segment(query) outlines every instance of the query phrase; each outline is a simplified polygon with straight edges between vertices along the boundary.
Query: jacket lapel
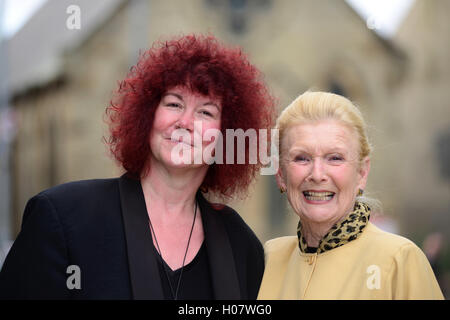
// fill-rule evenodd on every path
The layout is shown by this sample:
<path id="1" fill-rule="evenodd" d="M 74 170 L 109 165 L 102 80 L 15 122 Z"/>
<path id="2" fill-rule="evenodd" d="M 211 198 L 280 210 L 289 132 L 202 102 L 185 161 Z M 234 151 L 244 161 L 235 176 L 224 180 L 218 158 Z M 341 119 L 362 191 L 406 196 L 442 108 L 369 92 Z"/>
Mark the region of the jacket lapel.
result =
<path id="1" fill-rule="evenodd" d="M 133 180 L 122 175 L 119 180 L 120 197 L 122 209 L 122 214 L 127 245 L 128 260 L 133 299 L 141 300 L 145 299 L 154 300 L 164 299 L 157 261 L 151 249 L 153 245 L 148 222 L 148 217 L 142 188 L 139 180 Z"/>
<path id="2" fill-rule="evenodd" d="M 197 197 L 202 215 L 206 244 L 215 299 L 220 300 L 236 300 L 241 299 L 240 290 L 232 248 L 229 239 L 228 234 L 221 216 L 222 213 L 213 209 L 208 201 L 203 196 L 199 191 Z"/>
<path id="3" fill-rule="evenodd" d="M 142 188 L 139 180 L 134 180 L 122 175 L 119 180 L 120 197 L 122 208 L 122 214 L 127 245 L 129 268 L 133 299 L 142 300 L 160 300 L 164 298 L 157 261 L 151 249 L 153 245 L 148 223 L 148 217 Z M 241 299 L 239 283 L 232 249 L 221 213 L 213 209 L 208 201 L 198 192 L 197 197 L 202 217 L 207 251 L 215 299 L 220 300 L 236 300 Z"/>

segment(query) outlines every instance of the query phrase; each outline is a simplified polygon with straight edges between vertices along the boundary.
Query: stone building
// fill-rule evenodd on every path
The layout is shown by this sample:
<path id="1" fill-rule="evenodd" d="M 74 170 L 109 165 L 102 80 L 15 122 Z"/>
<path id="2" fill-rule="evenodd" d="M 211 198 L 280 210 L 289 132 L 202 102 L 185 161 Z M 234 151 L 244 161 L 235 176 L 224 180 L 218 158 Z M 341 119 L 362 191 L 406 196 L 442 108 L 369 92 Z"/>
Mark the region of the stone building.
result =
<path id="1" fill-rule="evenodd" d="M 409 15 L 404 21 L 394 39 L 395 43 L 408 55 L 408 66 L 404 81 L 392 95 L 391 111 L 392 115 L 391 124 L 392 130 L 398 138 L 396 147 L 391 154 L 390 160 L 395 164 L 397 181 L 396 186 L 400 191 L 399 205 L 401 217 L 406 233 L 417 239 L 424 237 L 427 232 L 440 232 L 447 235 L 450 228 L 450 92 L 449 88 L 450 78 L 450 40 L 448 33 L 450 22 L 448 18 L 450 11 L 450 2 L 445 0 L 422 1 L 415 3 Z M 384 116 L 391 118 L 390 114 Z"/>
<path id="2" fill-rule="evenodd" d="M 413 199 L 421 199 L 418 221 L 427 220 L 427 201 L 437 201 L 442 212 L 450 208 L 442 199 L 446 184 L 442 181 L 439 193 L 433 194 L 435 178 L 420 174 L 427 152 L 419 153 L 424 157 L 411 160 L 417 156 L 415 146 L 424 147 L 438 129 L 433 123 L 438 120 L 440 129 L 444 130 L 449 108 L 443 112 L 446 117 L 430 114 L 424 106 L 430 100 L 423 100 L 427 91 L 420 86 L 428 74 L 424 67 L 413 67 L 416 57 L 409 54 L 409 50 L 415 50 L 417 57 L 428 54 L 412 39 L 418 26 L 413 22 L 405 24 L 396 41 L 386 40 L 367 28 L 365 22 L 344 1 L 324 0 L 275 1 L 271 0 L 242 0 L 238 1 L 198 0 L 146 1 L 142 0 L 76 1 L 81 13 L 81 29 L 68 30 L 66 8 L 74 2 L 50 0 L 10 42 L 12 73 L 15 69 L 24 71 L 23 77 L 14 82 L 12 103 L 19 119 L 19 128 L 13 147 L 13 201 L 14 233 L 18 231 L 25 203 L 33 195 L 50 186 L 74 180 L 118 176 L 120 171 L 108 157 L 102 138 L 108 131 L 101 117 L 118 83 L 136 61 L 140 49 L 148 49 L 154 40 L 175 34 L 197 32 L 211 32 L 226 43 L 242 46 L 254 64 L 262 70 L 270 87 L 279 100 L 280 110 L 301 93 L 309 89 L 328 90 L 346 95 L 360 106 L 366 117 L 375 149 L 368 189 L 369 193 L 383 202 L 386 214 L 399 218 L 401 230 L 408 230 L 410 220 L 400 220 L 416 203 Z M 276 236 L 294 233 L 297 219 L 287 208 L 285 197 L 279 193 L 273 176 L 261 176 L 253 188 L 252 195 L 244 201 L 232 203 L 263 241 Z M 419 174 L 428 189 L 425 196 L 414 185 L 414 176 Z M 55 35 L 60 35 L 60 45 L 43 50 Z M 427 119 L 427 125 L 418 130 L 414 122 L 407 121 L 410 116 L 418 121 Z M 426 87 L 435 92 L 448 91 L 431 83 Z M 445 109 L 441 99 L 435 96 L 435 106 Z M 446 55 L 438 49 L 435 53 L 442 63 Z M 427 67 L 440 69 L 440 65 L 422 61 Z M 420 5 L 416 5 L 409 19 L 413 18 Z M 436 12 L 446 2 L 436 2 Z M 411 89 L 420 90 L 421 94 L 410 94 Z M 30 62 L 24 70 L 21 60 Z M 405 84 L 412 76 L 415 84 Z M 427 170 L 433 170 L 435 164 L 429 163 Z M 407 104 L 413 105 L 414 117 Z M 429 137 L 416 136 L 417 131 Z M 27 74 L 34 70 L 35 77 Z M 43 67 L 36 71 L 34 65 Z M 433 157 L 440 157 L 432 150 Z M 37 57 L 35 51 L 43 54 Z"/>

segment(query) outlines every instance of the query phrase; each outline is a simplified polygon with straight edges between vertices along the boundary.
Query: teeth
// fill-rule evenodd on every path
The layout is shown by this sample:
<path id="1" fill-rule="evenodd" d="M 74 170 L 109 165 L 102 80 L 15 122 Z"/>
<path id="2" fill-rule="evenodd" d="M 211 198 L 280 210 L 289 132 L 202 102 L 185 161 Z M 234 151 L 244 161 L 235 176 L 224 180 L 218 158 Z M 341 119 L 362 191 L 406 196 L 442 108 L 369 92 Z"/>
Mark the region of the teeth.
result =
<path id="1" fill-rule="evenodd" d="M 305 191 L 304 194 L 307 199 L 313 201 L 326 201 L 331 200 L 334 195 L 334 193 L 332 192 L 321 192 Z"/>
<path id="2" fill-rule="evenodd" d="M 308 191 L 304 191 L 305 196 L 312 196 L 325 197 L 332 196 L 335 194 L 332 192 L 318 192 Z"/>
<path id="3" fill-rule="evenodd" d="M 328 197 L 311 197 L 307 196 L 306 198 L 309 200 L 314 201 L 324 201 L 331 200 L 332 196 Z"/>

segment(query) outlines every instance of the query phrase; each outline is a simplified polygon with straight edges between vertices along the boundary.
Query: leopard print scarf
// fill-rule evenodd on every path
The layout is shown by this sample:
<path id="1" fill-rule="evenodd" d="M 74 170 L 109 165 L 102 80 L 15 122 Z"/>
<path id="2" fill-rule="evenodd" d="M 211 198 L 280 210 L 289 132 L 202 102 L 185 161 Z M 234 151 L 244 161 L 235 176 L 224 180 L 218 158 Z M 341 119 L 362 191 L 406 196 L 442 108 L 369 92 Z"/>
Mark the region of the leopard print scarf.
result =
<path id="1" fill-rule="evenodd" d="M 361 202 L 356 202 L 353 211 L 348 214 L 344 219 L 333 226 L 321 240 L 317 249 L 317 254 L 334 249 L 356 239 L 361 233 L 368 223 L 370 216 L 370 207 Z M 299 247 L 301 252 L 305 253 L 307 248 L 307 243 L 301 232 L 302 226 L 300 220 L 297 229 L 297 234 L 299 241 Z"/>

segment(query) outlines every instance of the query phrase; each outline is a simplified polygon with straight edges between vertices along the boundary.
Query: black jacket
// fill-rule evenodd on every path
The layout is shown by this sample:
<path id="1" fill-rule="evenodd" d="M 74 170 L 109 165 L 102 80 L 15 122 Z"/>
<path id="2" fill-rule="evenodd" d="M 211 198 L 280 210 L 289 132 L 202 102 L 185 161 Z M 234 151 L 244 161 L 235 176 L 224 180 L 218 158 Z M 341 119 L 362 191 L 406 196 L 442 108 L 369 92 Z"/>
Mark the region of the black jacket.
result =
<path id="1" fill-rule="evenodd" d="M 157 258 L 151 249 L 152 243 L 144 197 L 140 182 L 123 176 L 119 178 L 78 181 L 60 185 L 42 192 L 30 199 L 25 208 L 21 230 L 6 259 L 0 274 L 0 299 L 164 299 L 157 263 Z M 199 192 L 197 198 L 201 211 L 215 299 L 256 299 L 264 269 L 264 253 L 260 241 L 237 213 L 227 206 L 217 211 Z M 77 265 L 80 269 L 81 289 L 69 289 L 66 282 L 74 272 L 69 265 Z"/>

